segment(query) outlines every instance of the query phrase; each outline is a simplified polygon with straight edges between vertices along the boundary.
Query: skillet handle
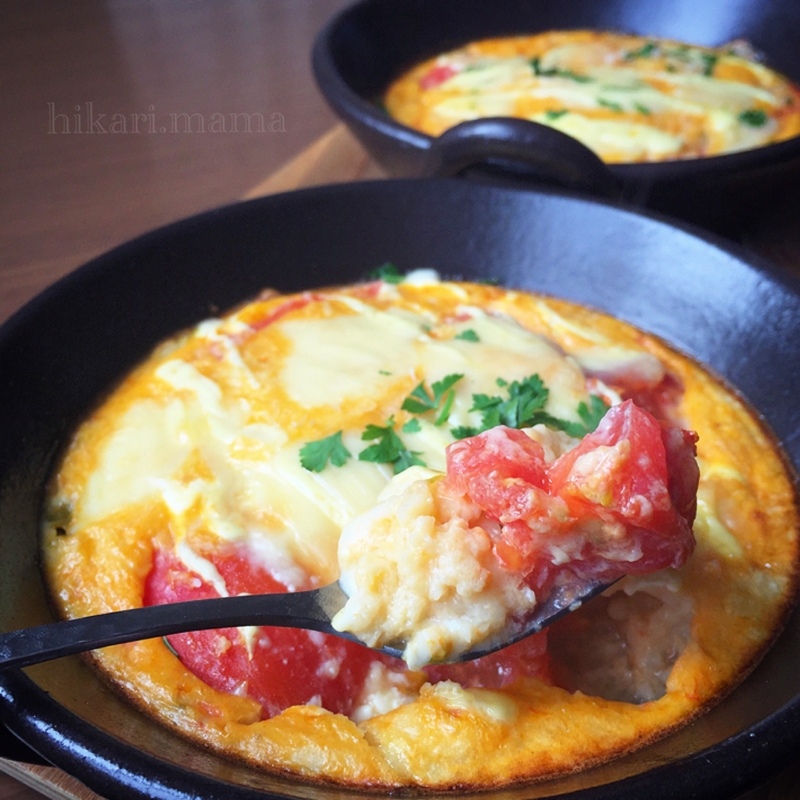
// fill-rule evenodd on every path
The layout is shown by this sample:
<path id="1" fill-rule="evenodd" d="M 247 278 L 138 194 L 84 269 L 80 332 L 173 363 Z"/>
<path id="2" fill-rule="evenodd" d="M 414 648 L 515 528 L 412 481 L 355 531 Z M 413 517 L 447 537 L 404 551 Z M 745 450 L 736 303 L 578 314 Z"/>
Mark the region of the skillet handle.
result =
<path id="1" fill-rule="evenodd" d="M 586 193 L 606 199 L 620 199 L 622 187 L 609 168 L 595 153 L 572 137 L 548 126 L 520 119 L 499 117 L 479 119 L 458 124 L 432 140 L 424 168 L 425 176 L 456 177 L 480 169 L 481 178 L 489 175 L 495 179 L 523 187 L 532 183 L 548 185 Z"/>
<path id="2" fill-rule="evenodd" d="M 40 766 L 52 766 L 48 762 L 13 734 L 0 721 L 0 758 Z"/>

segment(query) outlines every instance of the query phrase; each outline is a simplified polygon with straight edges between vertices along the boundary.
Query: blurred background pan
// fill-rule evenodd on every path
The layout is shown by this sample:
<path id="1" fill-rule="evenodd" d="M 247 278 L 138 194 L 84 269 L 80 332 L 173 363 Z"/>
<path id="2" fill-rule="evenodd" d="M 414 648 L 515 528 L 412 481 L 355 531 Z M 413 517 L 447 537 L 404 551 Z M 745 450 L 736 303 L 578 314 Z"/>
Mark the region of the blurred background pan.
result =
<path id="1" fill-rule="evenodd" d="M 448 152 L 429 158 L 435 139 L 395 122 L 375 102 L 393 79 L 413 64 L 470 41 L 487 37 L 534 33 L 557 29 L 614 30 L 716 47 L 736 39 L 745 39 L 766 59 L 766 64 L 800 84 L 800 5 L 794 0 L 660 0 L 656 3 L 637 0 L 441 0 L 362 0 L 334 17 L 318 36 L 313 53 L 314 74 L 325 98 L 372 155 L 393 176 L 417 176 L 438 170 L 439 175 L 469 172 L 485 177 L 487 169 L 471 168 Z M 756 216 L 778 206 L 800 178 L 800 136 L 790 140 L 739 153 L 674 162 L 610 165 L 607 170 L 625 200 L 676 216 L 733 237 Z M 446 152 L 453 146 L 463 155 L 465 138 L 469 139 L 469 159 L 476 164 L 490 164 L 489 173 L 516 180 L 553 183 L 581 190 L 588 188 L 575 180 L 568 164 L 586 148 L 563 143 L 565 135 L 551 136 L 552 130 L 532 123 L 472 129 L 468 122 L 466 132 L 456 144 L 444 143 Z"/>

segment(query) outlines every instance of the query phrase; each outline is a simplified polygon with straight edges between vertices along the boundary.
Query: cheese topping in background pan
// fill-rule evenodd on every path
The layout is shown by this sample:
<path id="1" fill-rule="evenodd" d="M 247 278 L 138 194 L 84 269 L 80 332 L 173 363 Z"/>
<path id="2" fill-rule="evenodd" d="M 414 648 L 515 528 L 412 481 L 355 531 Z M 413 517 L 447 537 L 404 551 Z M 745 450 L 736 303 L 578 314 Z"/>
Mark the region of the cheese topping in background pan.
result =
<path id="1" fill-rule="evenodd" d="M 741 402 L 695 363 L 620 321 L 569 303 L 486 285 L 441 282 L 425 272 L 285 297 L 268 293 L 221 319 L 208 320 L 161 346 L 117 387 L 78 429 L 50 485 L 43 523 L 43 563 L 53 599 L 65 618 L 179 600 L 315 588 L 344 576 L 346 585 L 371 575 L 346 627 L 388 618 L 399 609 L 420 636 L 405 663 L 336 637 L 292 629 L 248 628 L 190 633 L 96 650 L 92 662 L 122 693 L 162 723 L 221 753 L 299 777 L 364 787 L 484 787 L 550 777 L 607 760 L 664 735 L 701 712 L 742 679 L 776 634 L 796 590 L 797 526 L 794 487 L 772 442 Z M 483 633 L 496 615 L 525 609 L 561 569 L 597 566 L 601 558 L 634 573 L 556 625 L 492 656 L 459 665 L 423 664 L 442 655 L 428 623 L 442 624 L 457 643 Z M 409 577 L 411 590 L 400 607 L 389 603 L 387 557 Z M 559 539 L 540 537 L 544 519 L 565 525 Z M 658 532 L 677 529 L 676 550 L 663 551 Z M 410 523 L 405 542 L 391 531 L 404 518 Z M 588 507 L 594 509 L 583 527 L 572 525 Z"/>
<path id="2" fill-rule="evenodd" d="M 401 123 L 436 137 L 458 123 L 484 117 L 516 117 L 551 126 L 581 141 L 608 163 L 652 162 L 731 153 L 780 141 L 800 134 L 800 92 L 787 79 L 757 61 L 747 45 L 737 42 L 718 48 L 705 48 L 668 40 L 594 31 L 556 31 L 536 35 L 491 39 L 472 43 L 421 63 L 394 81 L 382 99 L 389 114 Z"/>

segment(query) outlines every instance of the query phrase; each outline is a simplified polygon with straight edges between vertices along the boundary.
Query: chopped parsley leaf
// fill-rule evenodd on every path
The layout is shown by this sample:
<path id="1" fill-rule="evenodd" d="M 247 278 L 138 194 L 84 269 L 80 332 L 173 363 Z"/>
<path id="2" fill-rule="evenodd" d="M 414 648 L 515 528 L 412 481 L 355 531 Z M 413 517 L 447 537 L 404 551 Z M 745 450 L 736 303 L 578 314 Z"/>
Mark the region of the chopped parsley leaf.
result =
<path id="1" fill-rule="evenodd" d="M 393 464 L 394 474 L 398 474 L 413 465 L 425 466 L 424 462 L 419 458 L 420 452 L 412 452 L 407 449 L 394 429 L 394 417 L 389 417 L 386 426 L 368 425 L 361 437 L 363 441 L 375 441 L 376 443 L 369 446 L 359 453 L 359 460 L 368 462 Z"/>
<path id="2" fill-rule="evenodd" d="M 478 435 L 482 431 L 476 427 L 472 426 L 460 426 L 451 428 L 451 435 L 458 440 Z"/>
<path id="3" fill-rule="evenodd" d="M 599 395 L 590 395 L 590 407 L 583 402 L 578 405 L 578 413 L 585 426 L 585 433 L 589 433 L 594 432 L 610 407 Z"/>
<path id="4" fill-rule="evenodd" d="M 581 75 L 570 70 L 564 70 L 556 68 L 550 68 L 546 69 L 542 68 L 539 57 L 533 57 L 529 62 L 535 75 L 539 77 L 561 77 L 570 79 L 580 83 L 592 82 L 592 78 L 585 75 Z"/>
<path id="5" fill-rule="evenodd" d="M 738 116 L 739 121 L 751 127 L 761 127 L 767 123 L 768 117 L 765 111 L 761 109 L 749 109 L 740 113 Z"/>
<path id="6" fill-rule="evenodd" d="M 432 395 L 426 388 L 424 382 L 420 382 L 402 404 L 401 409 L 416 414 L 423 414 L 429 411 L 439 411 L 435 424 L 440 426 L 446 421 L 454 400 L 455 394 L 451 387 L 465 376 L 455 373 L 446 376 L 440 381 L 435 382 L 431 385 Z"/>
<path id="7" fill-rule="evenodd" d="M 568 113 L 568 109 L 560 109 L 556 110 L 549 110 L 545 111 L 545 116 L 547 119 L 554 120 L 559 118 L 563 116 Z"/>
<path id="8" fill-rule="evenodd" d="M 398 267 L 390 262 L 387 262 L 367 273 L 367 278 L 374 280 L 381 280 L 387 283 L 401 283 L 405 277 Z"/>
<path id="9" fill-rule="evenodd" d="M 632 60 L 638 58 L 648 58 L 658 51 L 658 47 L 656 43 L 652 41 L 647 41 L 642 47 L 637 50 L 626 52 L 623 56 L 625 60 Z"/>
<path id="10" fill-rule="evenodd" d="M 573 422 L 550 417 L 548 421 L 543 420 L 544 424 L 563 431 L 574 438 L 580 438 L 594 431 L 609 408 L 603 399 L 595 395 L 590 395 L 590 407 L 584 402 L 579 403 L 577 411 L 582 423 Z"/>
<path id="11" fill-rule="evenodd" d="M 402 427 L 402 432 L 407 433 L 416 433 L 421 431 L 421 426 L 419 420 L 416 418 L 410 418 Z"/>
<path id="12" fill-rule="evenodd" d="M 563 431 L 572 437 L 579 438 L 595 430 L 608 408 L 604 400 L 594 394 L 590 398 L 590 406 L 583 402 L 579 404 L 577 412 L 582 422 L 574 422 L 554 417 L 546 412 L 544 408 L 550 393 L 538 375 L 533 375 L 523 380 L 509 383 L 501 379 L 497 379 L 498 386 L 506 389 L 508 397 L 492 396 L 481 394 L 473 394 L 473 405 L 470 411 L 481 412 L 481 426 L 460 426 L 451 429 L 451 433 L 457 440 L 476 435 L 498 425 L 503 425 L 514 428 L 524 428 L 539 424 Z"/>
<path id="13" fill-rule="evenodd" d="M 701 53 L 701 57 L 703 64 L 703 75 L 708 76 L 712 76 L 719 57 L 718 55 L 711 53 Z"/>
<path id="14" fill-rule="evenodd" d="M 620 104 L 600 98 L 598 98 L 597 103 L 601 106 L 609 109 L 616 112 L 622 112 L 623 108 Z"/>
<path id="15" fill-rule="evenodd" d="M 477 333 L 472 329 L 466 329 L 458 334 L 454 337 L 456 340 L 460 340 L 472 342 L 479 342 L 480 339 Z"/>
<path id="16" fill-rule="evenodd" d="M 329 462 L 338 467 L 343 466 L 351 454 L 342 441 L 342 430 L 320 440 L 309 442 L 300 449 L 300 457 L 301 465 L 306 469 L 313 472 L 321 472 Z"/>
<path id="17" fill-rule="evenodd" d="M 532 419 L 545 405 L 549 396 L 549 391 L 541 380 L 538 375 L 533 375 L 521 381 L 514 381 L 509 384 L 501 379 L 497 380 L 498 386 L 507 390 L 508 398 L 479 394 L 473 395 L 473 407 L 469 410 L 482 412 L 482 431 L 500 424 L 519 429 L 536 423 Z"/>
<path id="18" fill-rule="evenodd" d="M 674 58 L 681 61 L 686 62 L 690 59 L 692 49 L 687 45 L 679 45 L 675 47 L 664 51 L 664 55 L 670 58 Z"/>
<path id="19" fill-rule="evenodd" d="M 651 115 L 651 110 L 647 107 L 637 102 L 634 105 L 635 110 L 644 115 Z"/>

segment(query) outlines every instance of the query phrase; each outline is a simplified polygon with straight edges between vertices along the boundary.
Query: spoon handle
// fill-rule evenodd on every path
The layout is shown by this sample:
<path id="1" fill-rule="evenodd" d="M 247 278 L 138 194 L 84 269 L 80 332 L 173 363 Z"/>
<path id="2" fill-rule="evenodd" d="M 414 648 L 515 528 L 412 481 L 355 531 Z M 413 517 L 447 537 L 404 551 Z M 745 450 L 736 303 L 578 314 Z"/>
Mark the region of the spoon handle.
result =
<path id="1" fill-rule="evenodd" d="M 337 584 L 333 583 L 320 589 L 303 592 L 216 598 L 144 607 L 73 619 L 10 632 L 0 635 L 0 670 L 23 667 L 57 658 L 111 645 L 197 630 L 258 625 L 304 628 L 340 635 L 330 624 L 331 617 L 345 604 L 346 597 Z"/>

